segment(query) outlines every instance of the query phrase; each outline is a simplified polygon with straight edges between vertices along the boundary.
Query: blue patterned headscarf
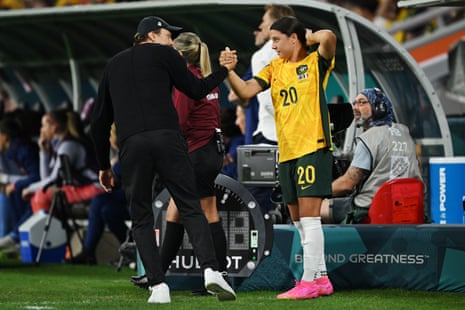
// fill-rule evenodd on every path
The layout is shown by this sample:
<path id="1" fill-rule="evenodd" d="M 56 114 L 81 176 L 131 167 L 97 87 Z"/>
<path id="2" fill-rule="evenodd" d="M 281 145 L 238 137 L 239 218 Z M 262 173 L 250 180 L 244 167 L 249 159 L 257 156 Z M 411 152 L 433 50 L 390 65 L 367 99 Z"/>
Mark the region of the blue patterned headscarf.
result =
<path id="1" fill-rule="evenodd" d="M 386 125 L 391 126 L 393 121 L 393 115 L 392 104 L 388 97 L 379 89 L 371 88 L 360 90 L 360 94 L 363 94 L 367 98 L 371 105 L 373 112 L 374 110 L 374 106 L 376 102 L 380 102 L 384 101 L 386 103 L 387 111 L 386 116 L 380 119 L 372 120 L 369 127 Z M 377 91 L 381 96 L 377 95 Z"/>

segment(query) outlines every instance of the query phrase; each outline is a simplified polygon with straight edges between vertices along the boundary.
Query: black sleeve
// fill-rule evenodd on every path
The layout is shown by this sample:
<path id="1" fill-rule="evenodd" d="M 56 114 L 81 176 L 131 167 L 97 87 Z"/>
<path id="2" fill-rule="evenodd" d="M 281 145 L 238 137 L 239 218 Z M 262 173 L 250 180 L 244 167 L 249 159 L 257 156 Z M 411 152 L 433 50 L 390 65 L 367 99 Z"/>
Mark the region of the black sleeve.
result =
<path id="1" fill-rule="evenodd" d="M 226 67 L 221 66 L 221 68 L 208 76 L 202 79 L 197 78 L 187 67 L 186 63 L 183 57 L 181 56 L 173 49 L 172 54 L 169 61 L 168 60 L 169 67 L 168 69 L 171 75 L 172 80 L 175 87 L 182 92 L 193 99 L 198 100 L 204 97 L 216 87 L 227 77 L 228 71 Z"/>
<path id="2" fill-rule="evenodd" d="M 325 72 L 327 71 L 331 64 L 332 60 L 332 58 L 328 60 L 328 59 L 325 58 L 318 53 L 319 66 L 320 72 L 326 73 Z"/>
<path id="3" fill-rule="evenodd" d="M 111 127 L 113 120 L 113 109 L 111 97 L 108 86 L 107 71 L 105 71 L 99 86 L 98 92 L 90 123 L 90 133 L 94 146 L 98 168 L 102 171 L 111 167 L 109 159 L 110 145 L 109 139 Z"/>
<path id="4" fill-rule="evenodd" d="M 253 78 L 257 81 L 262 88 L 263 90 L 267 90 L 270 86 L 267 82 L 262 79 L 258 77 L 254 76 Z"/>

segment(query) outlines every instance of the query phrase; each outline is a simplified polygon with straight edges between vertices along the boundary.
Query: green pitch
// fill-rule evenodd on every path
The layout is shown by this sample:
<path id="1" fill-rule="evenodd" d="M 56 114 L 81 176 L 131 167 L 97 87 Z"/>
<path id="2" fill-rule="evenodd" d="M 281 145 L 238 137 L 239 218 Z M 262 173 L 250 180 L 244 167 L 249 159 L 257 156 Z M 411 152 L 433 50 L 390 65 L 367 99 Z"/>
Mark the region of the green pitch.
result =
<path id="1" fill-rule="evenodd" d="M 448 309 L 465 309 L 465 294 L 459 293 L 423 292 L 387 289 L 342 291 L 336 291 L 334 295 L 311 300 L 295 301 L 284 301 L 274 299 L 278 292 L 270 291 L 237 292 L 237 301 L 219 303 L 214 296 L 191 297 L 189 291 L 171 291 L 172 304 L 155 305 L 146 303 L 150 292 L 133 286 L 129 281 L 129 277 L 136 274 L 134 270 L 123 268 L 120 272 L 116 272 L 114 267 L 101 265 L 97 266 L 81 266 L 62 264 L 25 265 L 15 260 L 2 258 L 0 262 L 0 309 L 177 309 L 200 309 L 238 309 L 242 310 L 253 309 L 279 310 L 312 309 L 335 309 L 339 310 L 352 309 Z"/>

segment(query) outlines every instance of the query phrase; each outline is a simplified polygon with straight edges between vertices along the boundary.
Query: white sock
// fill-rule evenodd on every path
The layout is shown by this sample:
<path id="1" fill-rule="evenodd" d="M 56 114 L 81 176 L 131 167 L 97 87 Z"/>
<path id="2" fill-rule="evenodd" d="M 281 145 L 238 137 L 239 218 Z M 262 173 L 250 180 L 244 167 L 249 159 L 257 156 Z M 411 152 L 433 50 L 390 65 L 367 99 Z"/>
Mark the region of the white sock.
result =
<path id="1" fill-rule="evenodd" d="M 303 273 L 302 280 L 310 282 L 319 277 L 321 268 L 322 258 L 324 254 L 324 239 L 323 232 L 321 224 L 321 217 L 304 217 L 299 219 L 301 224 L 304 236 L 304 240 L 302 241 L 303 253 Z"/>
<path id="2" fill-rule="evenodd" d="M 325 259 L 324 244 L 324 238 L 323 240 L 323 248 L 321 258 L 319 265 L 319 274 L 315 277 L 317 278 L 327 276 L 327 272 Z"/>

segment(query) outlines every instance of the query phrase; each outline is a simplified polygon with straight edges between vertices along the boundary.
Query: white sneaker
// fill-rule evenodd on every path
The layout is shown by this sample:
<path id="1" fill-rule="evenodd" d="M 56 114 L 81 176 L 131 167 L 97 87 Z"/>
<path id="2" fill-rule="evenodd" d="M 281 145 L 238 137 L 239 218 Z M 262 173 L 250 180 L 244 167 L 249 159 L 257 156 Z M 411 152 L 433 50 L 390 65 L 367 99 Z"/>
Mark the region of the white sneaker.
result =
<path id="1" fill-rule="evenodd" d="M 206 268 L 204 272 L 204 277 L 205 281 L 204 284 L 206 289 L 216 295 L 219 301 L 236 300 L 236 295 L 234 291 L 228 283 L 224 279 L 221 273 L 217 271 L 214 271 L 210 268 Z"/>
<path id="2" fill-rule="evenodd" d="M 166 283 L 162 282 L 162 283 L 149 287 L 150 292 L 151 290 L 151 295 L 148 300 L 148 303 L 170 303 L 171 301 L 170 297 L 170 293 L 168 285 Z"/>

